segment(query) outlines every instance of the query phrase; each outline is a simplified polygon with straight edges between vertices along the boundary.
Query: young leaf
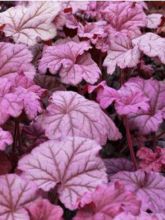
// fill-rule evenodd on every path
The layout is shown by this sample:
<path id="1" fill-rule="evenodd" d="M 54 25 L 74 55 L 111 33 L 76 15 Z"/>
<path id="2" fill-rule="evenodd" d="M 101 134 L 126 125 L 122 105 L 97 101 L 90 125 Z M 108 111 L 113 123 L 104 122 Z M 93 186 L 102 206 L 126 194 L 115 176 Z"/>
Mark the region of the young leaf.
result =
<path id="1" fill-rule="evenodd" d="M 70 41 L 66 42 L 63 42 L 53 46 L 50 46 L 45 49 L 41 61 L 40 59 L 39 69 L 41 73 L 45 73 L 48 68 L 52 74 L 56 74 L 59 71 L 61 78 L 62 82 L 69 84 L 76 85 L 82 81 L 83 79 L 89 83 L 93 84 L 97 81 L 101 73 L 100 69 L 99 68 L 96 63 L 92 60 L 91 56 L 89 53 L 85 53 L 85 51 L 89 49 L 90 47 L 88 42 L 81 42 Z"/>
<path id="2" fill-rule="evenodd" d="M 0 76 L 3 76 L 9 74 L 16 73 L 22 71 L 23 71 L 25 75 L 30 78 L 33 78 L 35 74 L 35 70 L 31 63 L 32 59 L 32 55 L 30 51 L 25 45 L 21 44 L 16 44 L 1 42 L 0 45 L 0 58 L 1 56 L 0 63 Z"/>
<path id="3" fill-rule="evenodd" d="M 129 212 L 130 212 L 137 215 L 139 213 L 140 209 L 140 201 L 137 200 L 135 195 L 133 193 L 126 191 L 123 185 L 119 183 L 114 183 L 116 184 L 102 185 L 96 188 L 95 192 L 89 193 L 85 193 L 83 197 L 80 199 L 79 203 L 79 207 L 81 208 L 78 212 L 74 220 L 84 220 L 82 219 L 89 220 L 102 220 L 100 219 L 110 220 L 114 219 L 115 216 L 124 211 Z"/>
<path id="4" fill-rule="evenodd" d="M 59 142 L 53 141 L 55 140 L 48 141 L 38 146 L 37 148 L 33 149 L 32 153 L 26 156 L 19 161 L 18 168 L 24 171 L 24 175 L 32 181 L 38 185 L 38 187 L 46 191 L 48 191 L 52 188 L 56 186 L 61 202 L 63 202 L 66 207 L 72 210 L 77 208 L 76 203 L 77 199 L 81 197 L 85 192 L 94 190 L 96 186 L 107 181 L 105 172 L 105 168 L 103 163 L 101 159 L 97 156 L 98 152 L 101 147 L 95 142 L 91 140 L 77 137 L 69 138 L 63 141 Z"/>
<path id="5" fill-rule="evenodd" d="M 145 96 L 142 90 L 135 85 L 132 82 L 128 81 L 118 90 L 116 90 L 110 87 L 106 86 L 103 82 L 97 85 L 98 86 L 93 86 L 93 89 L 95 89 L 98 91 L 97 96 L 97 101 L 99 101 L 102 108 L 107 108 L 113 102 L 115 102 L 115 108 L 118 114 L 121 115 L 128 115 L 132 113 L 138 113 L 140 109 L 141 110 L 147 111 L 149 108 L 149 103 L 148 105 L 149 100 L 148 97 Z M 90 88 L 92 87 L 91 85 Z"/>
<path id="6" fill-rule="evenodd" d="M 67 91 L 57 91 L 59 92 L 54 92 L 51 98 L 51 102 L 47 109 L 46 113 L 42 115 L 41 123 L 46 132 L 47 137 L 50 139 L 62 139 L 68 136 L 77 136 L 89 138 L 95 140 L 102 145 L 106 143 L 107 138 L 114 140 L 120 139 L 121 135 L 117 128 L 113 122 L 101 109 L 97 103 L 88 100 L 83 97 L 75 92 Z"/>
<path id="7" fill-rule="evenodd" d="M 15 174 L 6 174 L 8 175 L 4 175 L 0 176 L 0 219 L 3 220 L 30 220 L 30 218 L 27 211 L 26 212 L 25 206 L 27 203 L 31 201 L 35 198 L 36 188 L 33 184 L 29 183 L 21 178 Z"/>
<path id="8" fill-rule="evenodd" d="M 19 116 L 22 110 L 21 100 L 20 99 L 16 94 L 11 92 L 11 89 L 12 85 L 10 81 L 9 83 L 9 80 L 5 78 L 0 78 L 0 86 L 1 84 L 0 91 L 0 124 L 3 124 L 9 117 L 10 116 L 16 117 Z"/>
<path id="9" fill-rule="evenodd" d="M 0 123 L 4 123 L 8 118 L 10 116 L 16 117 L 19 116 L 23 109 L 24 109 L 29 119 L 34 119 L 32 118 L 36 117 L 37 113 L 42 111 L 41 105 L 40 102 L 40 98 L 45 91 L 45 90 L 38 86 L 34 84 L 34 83 L 31 79 L 27 78 L 24 74 L 20 73 L 21 74 L 12 75 L 8 75 L 8 76 L 4 78 L 0 78 L 0 82 L 2 86 L 2 88 L 0 88 L 0 94 L 2 97 L 0 100 L 0 106 L 2 106 L 2 110 L 1 108 L 0 113 L 3 116 L 1 120 L 0 119 Z"/>
<path id="10" fill-rule="evenodd" d="M 115 104 L 115 108 L 118 114 L 121 115 L 128 115 L 132 113 L 137 113 L 141 110 L 147 111 L 149 108 L 149 103 L 148 105 L 149 100 L 148 97 L 145 96 L 142 90 L 132 83 L 130 82 L 126 82 L 118 91 L 117 89 L 118 95 L 118 97 L 116 97 Z"/>
<path id="11" fill-rule="evenodd" d="M 164 192 L 165 188 L 165 177 L 164 177 L 158 173 L 154 172 L 145 172 L 141 170 L 139 170 L 135 172 L 126 172 L 128 171 L 119 172 L 113 176 L 111 178 L 112 181 L 119 181 L 125 185 L 126 189 L 132 192 L 135 192 L 137 196 L 142 202 L 142 208 L 145 212 L 148 209 L 152 211 L 153 212 L 159 212 L 164 211 L 164 206 L 165 196 Z"/>
<path id="12" fill-rule="evenodd" d="M 12 144 L 13 141 L 12 136 L 10 133 L 11 132 L 5 131 L 1 128 L 0 129 L 0 150 L 5 150 L 6 146 Z"/>
<path id="13" fill-rule="evenodd" d="M 4 31 L 6 36 L 11 36 L 17 44 L 18 43 L 22 43 L 27 44 L 31 46 L 35 44 L 37 41 L 37 37 L 43 40 L 48 40 L 52 38 L 56 35 L 56 29 L 53 23 L 52 22 L 55 17 L 58 13 L 60 9 L 60 4 L 57 2 L 48 2 L 44 1 L 44 2 L 40 1 L 42 2 L 30 2 L 27 6 L 23 5 L 19 5 L 10 8 L 4 12 L 0 13 L 0 22 L 1 24 L 5 24 L 5 26 L 3 30 Z"/>
<path id="14" fill-rule="evenodd" d="M 139 162 L 140 168 L 141 168 L 147 171 L 153 171 L 162 172 L 165 167 L 165 149 L 160 147 L 156 147 L 154 151 L 153 151 L 149 148 L 145 147 L 141 147 L 138 151 L 137 154 L 137 156 L 140 160 L 140 164 Z"/>
<path id="15" fill-rule="evenodd" d="M 52 204 L 46 199 L 44 199 L 40 198 L 36 200 L 31 202 L 31 203 L 26 206 L 30 214 L 30 220 L 62 220 L 63 211 L 61 207 Z"/>

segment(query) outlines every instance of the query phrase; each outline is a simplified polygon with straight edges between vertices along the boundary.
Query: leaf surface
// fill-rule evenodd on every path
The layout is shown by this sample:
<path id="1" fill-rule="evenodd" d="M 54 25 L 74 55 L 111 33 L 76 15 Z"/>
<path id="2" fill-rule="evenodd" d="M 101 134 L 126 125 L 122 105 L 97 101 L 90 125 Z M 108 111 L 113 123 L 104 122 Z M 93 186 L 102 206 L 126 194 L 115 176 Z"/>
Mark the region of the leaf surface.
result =
<path id="1" fill-rule="evenodd" d="M 30 220 L 62 220 L 63 211 L 61 207 L 56 205 L 51 204 L 47 199 L 38 198 L 37 200 L 33 201 L 29 204 L 27 206 L 28 211 L 30 212 L 30 216 L 31 216 Z"/>
<path id="2" fill-rule="evenodd" d="M 22 5 L 18 5 L 14 7 L 12 7 L 5 11 L 0 14 L 0 22 L 1 24 L 5 24 L 5 26 L 3 30 L 4 31 L 6 36 L 11 36 L 17 44 L 18 43 L 23 43 L 31 46 L 37 43 L 37 38 L 39 38 L 43 40 L 48 40 L 53 38 L 56 34 L 56 29 L 53 23 L 52 22 L 55 17 L 58 13 L 60 9 L 60 4 L 56 2 L 51 2 L 43 1 L 45 2 L 40 1 L 42 2 L 32 2 L 27 5 L 28 6 Z"/>
<path id="3" fill-rule="evenodd" d="M 90 101 L 75 92 L 67 91 L 59 91 L 52 94 L 51 102 L 47 109 L 46 113 L 42 115 L 41 124 L 45 130 L 46 134 L 49 139 L 62 139 L 68 136 L 77 136 L 84 137 L 96 140 L 99 144 L 105 144 L 107 139 L 117 140 L 122 136 L 112 120 L 103 112 L 98 104 L 92 101 Z"/>
<path id="4" fill-rule="evenodd" d="M 32 153 L 26 156 L 19 161 L 18 168 L 24 171 L 24 175 L 32 181 L 37 184 L 39 188 L 48 191 L 52 188 L 56 186 L 58 191 L 61 202 L 63 202 L 66 207 L 72 210 L 77 208 L 76 203 L 77 199 L 81 197 L 85 192 L 94 190 L 96 186 L 107 181 L 106 176 L 104 164 L 98 156 L 98 152 L 101 147 L 93 141 L 84 138 L 74 137 L 75 138 L 70 138 L 60 142 L 53 141 L 48 141 L 40 145 L 32 151 Z"/>
<path id="5" fill-rule="evenodd" d="M 84 195 L 79 202 L 80 209 L 77 214 L 74 220 L 84 220 L 82 219 L 91 220 L 97 220 L 102 219 L 107 220 L 111 220 L 120 213 L 124 211 L 133 213 L 134 214 L 138 214 L 140 210 L 140 201 L 138 201 L 133 193 L 127 191 L 126 192 L 124 186 L 119 183 L 115 183 L 117 184 L 102 185 L 98 187 L 97 188 L 95 192 L 89 193 L 84 194 Z"/>
<path id="6" fill-rule="evenodd" d="M 81 42 L 69 41 L 68 41 L 67 42 L 63 42 L 59 43 L 56 45 L 45 48 L 43 55 L 40 61 L 39 68 L 39 69 L 41 73 L 45 73 L 47 69 L 53 74 L 57 74 L 58 70 L 60 75 L 62 82 L 69 84 L 76 85 L 82 81 L 83 79 L 89 83 L 93 84 L 97 81 L 101 73 L 100 69 L 99 68 L 95 62 L 94 62 L 89 53 L 84 52 L 90 48 L 88 41 Z"/>
<path id="7" fill-rule="evenodd" d="M 15 44 L 3 42 L 1 42 L 0 45 L 0 58 L 1 56 L 0 63 L 0 76 L 3 76 L 9 74 L 15 74 L 19 72 L 23 71 L 25 75 L 30 78 L 33 78 L 35 74 L 35 70 L 31 63 L 32 59 L 32 55 L 30 51 L 25 45 L 21 44 Z"/>
<path id="8" fill-rule="evenodd" d="M 140 57 L 140 52 L 137 46 L 135 46 L 133 47 L 131 42 L 129 38 L 126 36 L 122 36 L 118 34 L 117 36 L 113 37 L 112 36 L 109 52 L 108 50 L 108 54 L 105 59 L 103 65 L 107 67 L 107 70 L 108 74 L 113 74 L 116 68 L 116 66 L 120 67 L 122 69 L 129 67 L 129 68 L 134 67 L 138 64 Z"/>
<path id="9" fill-rule="evenodd" d="M 149 209 L 153 212 L 163 212 L 165 211 L 164 206 L 165 196 L 164 192 L 165 188 L 165 178 L 161 175 L 159 173 L 153 172 L 145 172 L 141 170 L 139 170 L 135 172 L 128 172 L 126 171 L 120 172 L 111 177 L 112 182 L 113 181 L 121 181 L 129 191 L 134 192 L 135 192 L 137 196 L 142 202 L 142 208 L 145 212 L 148 208 Z"/>
<path id="10" fill-rule="evenodd" d="M 25 208 L 25 205 L 29 202 L 34 199 L 36 191 L 36 187 L 33 184 L 29 183 L 21 178 L 15 174 L 6 174 L 8 175 L 4 175 L 0 176 L 0 219 L 5 220 L 30 220 L 28 213 Z"/>
<path id="11" fill-rule="evenodd" d="M 147 134 L 151 132 L 156 132 L 159 128 L 160 124 L 163 122 L 165 107 L 164 97 L 165 95 L 165 86 L 164 82 L 159 81 L 151 79 L 147 80 L 144 80 L 138 77 L 130 79 L 132 83 L 133 82 L 136 87 L 143 91 L 144 96 L 146 96 L 149 100 L 149 106 L 148 110 L 142 110 L 137 113 L 133 114 L 130 114 L 129 117 L 130 125 L 132 129 L 137 129 L 143 134 Z"/>
<path id="12" fill-rule="evenodd" d="M 154 33 L 147 33 L 133 40 L 133 45 L 134 45 L 138 46 L 141 51 L 146 55 L 150 57 L 158 57 L 163 64 L 165 64 L 165 39 L 161 37 Z"/>

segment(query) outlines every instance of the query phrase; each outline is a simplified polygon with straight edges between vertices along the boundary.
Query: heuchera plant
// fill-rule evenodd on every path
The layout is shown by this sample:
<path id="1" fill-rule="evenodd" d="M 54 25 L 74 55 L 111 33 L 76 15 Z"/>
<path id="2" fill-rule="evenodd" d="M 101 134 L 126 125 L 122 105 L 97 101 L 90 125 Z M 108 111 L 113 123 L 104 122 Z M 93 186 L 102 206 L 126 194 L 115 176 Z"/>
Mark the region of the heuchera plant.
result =
<path id="1" fill-rule="evenodd" d="M 6 2 L 0 2 L 0 171 L 0 220 L 165 220 L 165 123 L 165 31 L 164 2 L 86 1 L 82 2 L 76 1 L 34 1 L 28 2 L 18 1 Z"/>

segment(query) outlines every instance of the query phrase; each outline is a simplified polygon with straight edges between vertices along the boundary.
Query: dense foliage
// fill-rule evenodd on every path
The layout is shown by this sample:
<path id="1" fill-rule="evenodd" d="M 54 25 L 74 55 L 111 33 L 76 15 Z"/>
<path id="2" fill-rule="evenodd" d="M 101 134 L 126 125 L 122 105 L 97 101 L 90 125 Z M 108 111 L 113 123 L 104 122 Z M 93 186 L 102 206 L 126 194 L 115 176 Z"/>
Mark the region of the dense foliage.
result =
<path id="1" fill-rule="evenodd" d="M 0 132 L 0 220 L 110 220 L 165 220 L 165 138 L 164 134 L 165 104 L 165 18 L 163 14 L 163 2 L 74 2 L 45 2 L 15 2 L 0 2 Z"/>

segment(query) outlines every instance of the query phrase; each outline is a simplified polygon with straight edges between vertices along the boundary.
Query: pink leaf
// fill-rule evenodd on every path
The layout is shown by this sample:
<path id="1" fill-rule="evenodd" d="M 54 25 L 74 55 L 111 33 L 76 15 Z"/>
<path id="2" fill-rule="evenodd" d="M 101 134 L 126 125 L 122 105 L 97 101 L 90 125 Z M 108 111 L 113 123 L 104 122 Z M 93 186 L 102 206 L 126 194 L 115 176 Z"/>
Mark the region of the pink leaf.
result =
<path id="1" fill-rule="evenodd" d="M 35 73 L 35 70 L 31 63 L 32 59 L 32 55 L 31 53 L 25 45 L 1 42 L 0 45 L 0 58 L 1 56 L 0 63 L 0 76 L 16 73 L 22 71 L 30 78 L 33 78 Z"/>
<path id="2" fill-rule="evenodd" d="M 124 219 L 129 220 L 163 220 L 164 215 L 162 214 L 149 214 L 146 212 L 141 212 L 140 215 L 136 216 L 133 215 L 129 213 L 124 212 L 120 214 L 115 217 L 114 220 L 126 220 Z"/>
<path id="3" fill-rule="evenodd" d="M 116 90 L 110 87 L 106 86 L 106 84 L 102 82 L 96 86 L 93 87 L 93 89 L 97 89 L 98 90 L 97 97 L 97 101 L 99 101 L 102 108 L 107 108 L 113 102 L 115 102 L 115 108 L 118 114 L 121 115 L 128 115 L 132 113 L 136 113 L 140 111 L 141 109 L 147 111 L 149 108 L 149 103 L 148 105 L 149 100 L 143 93 L 143 91 L 131 82 L 127 81 L 119 90 Z M 89 87 L 91 90 L 92 92 L 92 87 L 93 86 Z"/>
<path id="4" fill-rule="evenodd" d="M 83 37 L 91 39 L 94 44 L 94 41 L 98 41 L 95 39 L 98 37 L 102 37 L 104 34 L 104 27 L 106 23 L 107 22 L 102 21 L 98 21 L 98 22 L 87 23 L 86 25 L 82 25 L 81 22 L 78 26 L 78 35 L 79 37 Z"/>
<path id="5" fill-rule="evenodd" d="M 56 2 L 48 2 L 44 1 L 46 2 L 32 2 L 27 5 L 28 6 L 22 5 L 20 5 L 13 7 L 10 8 L 4 12 L 0 13 L 1 23 L 1 24 L 5 24 L 5 26 L 3 30 L 4 31 L 6 36 L 11 36 L 17 44 L 18 43 L 25 43 L 23 44 L 33 45 L 37 42 L 37 38 L 39 38 L 43 40 L 48 40 L 52 38 L 56 35 L 56 29 L 53 23 L 52 22 L 55 17 L 58 13 L 60 9 L 60 4 Z"/>
<path id="6" fill-rule="evenodd" d="M 110 34 L 120 33 L 120 35 L 124 35 L 123 34 L 128 36 L 131 38 L 133 38 L 140 34 L 140 27 L 144 27 L 146 24 L 146 16 L 143 10 L 143 8 L 140 4 L 132 2 L 112 2 L 104 9 L 102 13 L 104 18 L 108 21 L 109 25 L 109 30 Z"/>
<path id="7" fill-rule="evenodd" d="M 14 93 L 11 92 L 11 86 L 12 86 L 10 82 L 5 78 L 0 78 L 0 86 L 1 84 L 0 91 L 0 124 L 3 124 L 9 117 L 10 116 L 17 117 L 21 113 L 22 109 L 21 101 L 18 96 Z"/>
<path id="8" fill-rule="evenodd" d="M 147 172 L 149 173 L 139 170 L 135 172 L 130 172 L 122 171 L 124 172 L 119 172 L 113 176 L 111 178 L 112 181 L 120 181 L 125 185 L 126 189 L 132 192 L 135 192 L 137 196 L 142 202 L 142 208 L 144 211 L 148 209 L 149 209 L 153 212 L 160 212 L 165 210 L 164 207 L 165 196 L 164 192 L 165 188 L 165 178 L 161 175 L 159 173 L 153 172 Z"/>
<path id="9" fill-rule="evenodd" d="M 137 200 L 134 194 L 127 191 L 125 189 L 121 184 L 117 183 L 116 184 L 102 185 L 96 188 L 96 191 L 91 193 L 87 193 L 80 199 L 79 204 L 80 208 L 81 208 L 78 212 L 74 220 L 84 220 L 82 219 L 89 220 L 99 220 L 103 219 L 106 220 L 110 220 L 114 219 L 115 216 L 124 211 L 128 212 L 129 211 L 134 214 L 138 214 L 140 210 L 140 201 Z"/>
<path id="10" fill-rule="evenodd" d="M 54 140 L 43 143 L 33 150 L 31 154 L 26 156 L 19 161 L 18 168 L 24 171 L 24 175 L 38 185 L 38 187 L 42 189 L 47 191 L 56 186 L 58 191 L 60 200 L 64 203 L 66 207 L 72 210 L 77 208 L 76 203 L 77 199 L 81 197 L 85 192 L 89 191 L 94 190 L 96 186 L 107 181 L 105 171 L 104 165 L 101 159 L 97 156 L 98 152 L 101 147 L 95 142 L 87 139 L 76 137 L 74 138 L 69 138 L 63 141 L 59 142 L 54 141 Z"/>
<path id="11" fill-rule="evenodd" d="M 19 87 L 16 92 L 16 93 L 18 96 L 22 101 L 23 107 L 26 113 L 30 120 L 31 119 L 32 119 L 36 117 L 37 115 L 37 113 L 41 113 L 42 111 L 41 105 L 40 102 L 40 98 L 36 93 L 26 90 L 28 89 L 21 88 Z"/>
<path id="12" fill-rule="evenodd" d="M 138 64 L 140 57 L 140 52 L 137 46 L 135 46 L 133 47 L 129 38 L 125 36 L 117 35 L 111 39 L 110 50 L 109 48 L 108 54 L 105 59 L 103 65 L 106 66 L 107 66 L 107 70 L 108 74 L 113 74 L 117 65 L 119 67 L 122 69 L 129 67 L 129 68 L 134 67 Z"/>
<path id="13" fill-rule="evenodd" d="M 121 171 L 134 171 L 134 167 L 132 162 L 127 159 L 123 158 L 118 158 L 114 159 L 116 158 L 108 159 L 110 158 L 106 159 L 103 160 L 105 164 L 109 180 L 111 176 Z"/>
<path id="14" fill-rule="evenodd" d="M 5 150 L 5 149 L 7 145 L 11 145 L 13 141 L 12 136 L 10 133 L 11 132 L 5 131 L 1 128 L 0 129 L 0 150 Z"/>
<path id="15" fill-rule="evenodd" d="M 159 28 L 157 27 L 160 25 L 161 21 L 163 15 L 161 14 L 160 14 L 156 13 L 158 14 L 154 13 L 153 14 L 149 14 L 147 17 L 147 27 L 153 29 Z"/>
<path id="16" fill-rule="evenodd" d="M 162 169 L 162 172 L 165 167 L 165 150 L 164 148 L 156 147 L 156 150 L 155 148 L 154 153 L 151 149 L 144 147 L 143 147 L 139 149 L 137 153 L 137 156 L 140 160 L 140 168 L 141 168 L 148 171 L 154 171 L 161 172 L 161 171 Z"/>
<path id="17" fill-rule="evenodd" d="M 62 220 L 63 211 L 61 207 L 52 204 L 46 199 L 45 199 L 40 198 L 36 200 L 27 205 L 27 208 L 30 213 L 30 220 Z"/>
<path id="18" fill-rule="evenodd" d="M 27 78 L 24 74 L 21 73 L 14 77 L 8 77 L 8 78 L 12 85 L 11 89 L 13 93 L 17 95 L 17 96 L 21 102 L 22 107 L 29 118 L 30 119 L 32 119 L 36 117 L 37 115 L 37 113 L 41 113 L 42 110 L 40 100 L 41 96 L 44 94 L 45 90 L 46 89 L 43 89 L 34 83 L 31 79 Z"/>
<path id="19" fill-rule="evenodd" d="M 67 42 L 63 42 L 56 45 L 45 48 L 42 59 L 41 60 L 39 65 L 39 69 L 41 73 L 45 73 L 48 68 L 52 74 L 56 74 L 58 70 L 60 73 L 61 79 L 63 83 L 76 85 L 82 81 L 83 79 L 89 83 L 93 84 L 97 81 L 101 73 L 100 69 L 99 68 L 96 63 L 92 60 L 91 55 L 88 53 L 83 53 L 90 48 L 89 43 L 87 42 L 81 42 L 69 41 Z"/>
<path id="20" fill-rule="evenodd" d="M 163 121 L 165 108 L 164 95 L 165 97 L 165 86 L 164 82 L 159 81 L 151 79 L 147 80 L 144 80 L 140 78 L 136 77 L 131 79 L 131 83 L 132 81 L 136 87 L 142 91 L 143 91 L 145 97 L 146 96 L 149 100 L 149 109 L 146 111 L 142 110 L 136 114 L 130 114 L 129 120 L 131 128 L 133 129 L 137 129 L 143 134 L 148 134 L 148 133 L 157 131 L 160 125 Z"/>
<path id="21" fill-rule="evenodd" d="M 143 94 L 143 90 L 142 90 L 132 83 L 131 82 L 127 82 L 117 91 L 118 93 L 118 97 L 116 96 L 115 104 L 115 108 L 118 114 L 121 115 L 128 115 L 132 113 L 137 113 L 141 110 L 147 111 L 149 108 L 149 103 L 148 105 L 149 99 Z"/>
<path id="22" fill-rule="evenodd" d="M 118 91 L 112 88 L 108 87 L 105 81 L 102 81 L 102 82 L 98 84 L 95 86 L 93 86 L 89 85 L 88 88 L 88 92 L 91 93 L 95 91 L 96 89 L 97 94 L 96 98 L 97 102 L 99 102 L 101 107 L 104 109 L 106 108 L 115 101 L 118 96 L 117 92 Z"/>
<path id="23" fill-rule="evenodd" d="M 165 39 L 161 37 L 154 33 L 147 33 L 133 40 L 133 45 L 138 46 L 141 51 L 145 54 L 150 57 L 158 57 L 163 64 L 165 64 Z"/>
<path id="24" fill-rule="evenodd" d="M 108 138 L 114 140 L 121 138 L 121 135 L 117 128 L 113 122 L 101 109 L 98 104 L 92 101 L 87 100 L 82 96 L 74 92 L 68 91 L 57 91 L 59 92 L 54 92 L 51 98 L 51 104 L 47 108 L 46 113 L 42 115 L 41 123 L 46 132 L 47 137 L 50 139 L 62 139 L 68 136 L 77 136 L 84 137 L 96 140 L 99 144 L 105 144 Z"/>
<path id="25" fill-rule="evenodd" d="M 0 219 L 3 220 L 30 220 L 28 213 L 25 208 L 25 205 L 29 202 L 34 199 L 36 190 L 35 186 L 22 179 L 18 176 L 14 174 L 7 174 L 9 175 L 4 175 L 0 176 Z"/>

